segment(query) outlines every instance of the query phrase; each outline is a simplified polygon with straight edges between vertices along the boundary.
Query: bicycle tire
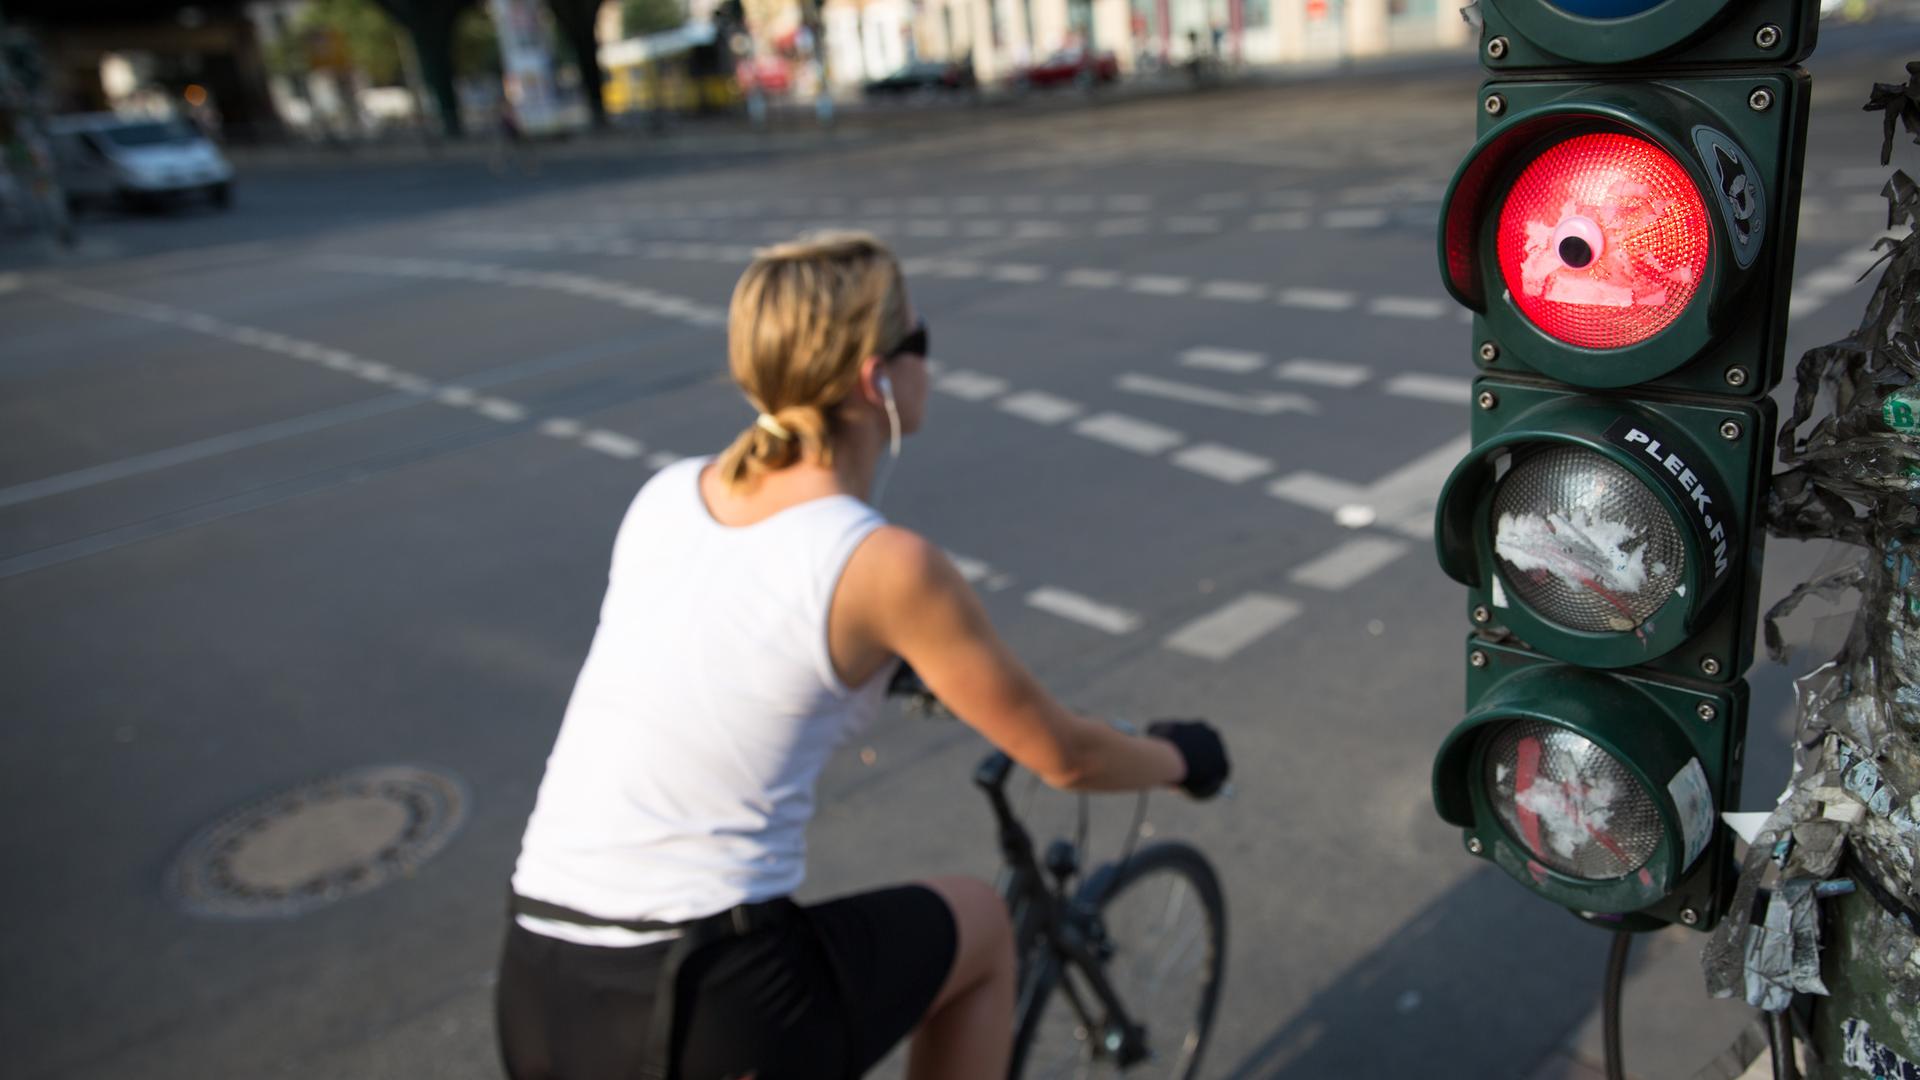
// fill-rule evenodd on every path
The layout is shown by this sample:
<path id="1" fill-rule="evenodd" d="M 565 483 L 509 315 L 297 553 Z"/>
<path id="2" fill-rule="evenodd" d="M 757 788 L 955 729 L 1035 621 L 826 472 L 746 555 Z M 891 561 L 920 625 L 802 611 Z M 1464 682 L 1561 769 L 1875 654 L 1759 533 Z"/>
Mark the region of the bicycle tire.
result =
<path id="1" fill-rule="evenodd" d="M 1070 959 L 1063 957 L 1035 975 L 1039 980 L 1018 1019 L 1011 1077 L 1015 1080 L 1105 1076 L 1190 1078 L 1197 1075 L 1215 1015 L 1224 974 L 1226 935 L 1225 898 L 1213 866 L 1196 847 L 1177 841 L 1151 844 L 1121 863 L 1105 865 L 1096 870 L 1076 893 L 1075 902 L 1098 911 L 1114 951 L 1103 967 L 1121 1001 L 1147 1029 L 1150 1058 L 1124 1069 L 1103 1051 L 1069 999 L 1075 992 L 1089 1006 L 1099 1006 Z M 1150 970 L 1155 951 L 1145 946 L 1121 916 L 1129 899 L 1154 895 L 1163 882 L 1171 892 L 1160 916 L 1173 915 L 1191 899 L 1201 920 L 1197 945 L 1201 951 L 1193 987 L 1194 1002 L 1178 1040 L 1177 1052 L 1169 1054 L 1171 1022 L 1144 1004 L 1137 974 Z M 1176 957 L 1187 948 L 1174 938 Z"/>

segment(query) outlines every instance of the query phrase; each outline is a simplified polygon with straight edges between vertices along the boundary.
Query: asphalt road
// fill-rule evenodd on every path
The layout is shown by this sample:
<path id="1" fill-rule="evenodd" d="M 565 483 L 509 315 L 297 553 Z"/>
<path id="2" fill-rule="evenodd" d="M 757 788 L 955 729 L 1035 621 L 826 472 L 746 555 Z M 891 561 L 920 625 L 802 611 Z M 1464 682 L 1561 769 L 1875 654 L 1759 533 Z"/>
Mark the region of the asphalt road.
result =
<path id="1" fill-rule="evenodd" d="M 90 218 L 80 256 L 0 274 L 0 800 L 0 841 L 11 863 L 0 943 L 0 1037 L 15 1077 L 492 1077 L 488 996 L 507 876 L 544 758 L 592 630 L 614 528 L 634 489 L 668 458 L 717 450 L 751 418 L 725 379 L 720 315 L 752 246 L 828 223 L 876 229 L 903 253 L 941 365 L 930 423 L 908 446 L 883 508 L 960 556 L 1003 632 L 1054 690 L 1097 714 L 1210 716 L 1228 732 L 1239 773 L 1236 798 L 1203 806 L 1157 797 L 1152 828 L 1200 842 L 1225 875 L 1232 914 L 1229 985 L 1208 1069 L 1213 1076 L 1566 1076 L 1565 1047 L 1591 1013 L 1606 941 L 1472 858 L 1430 808 L 1430 757 L 1460 711 L 1465 611 L 1426 539 L 1433 495 L 1463 448 L 1472 341 L 1437 280 L 1432 227 L 1443 186 L 1471 139 L 1477 71 L 1467 60 L 1428 72 L 985 117 L 904 136 L 673 160 L 557 156 L 532 176 L 466 162 L 249 174 L 233 212 Z M 399 881 L 292 919 L 209 919 L 184 912 L 165 886 L 169 864 L 191 836 L 237 806 L 336 770 L 387 763 L 431 766 L 465 786 L 466 821 L 442 852 Z M 994 869 L 987 814 L 966 780 L 983 744 L 956 726 L 900 716 L 870 732 L 825 777 L 806 893 L 815 897 L 935 871 Z M 1805 284 L 1790 355 L 1848 330 L 1866 293 L 1845 280 L 1880 227 L 1877 118 L 1857 111 L 1872 79 L 1895 79 L 1920 38 L 1908 22 L 1837 34 L 1810 66 L 1818 86 L 1797 279 Z M 1786 671 L 1759 666 L 1746 804 L 1764 808 L 1785 777 Z M 1830 556 L 1783 545 L 1769 556 L 1771 594 Z"/>

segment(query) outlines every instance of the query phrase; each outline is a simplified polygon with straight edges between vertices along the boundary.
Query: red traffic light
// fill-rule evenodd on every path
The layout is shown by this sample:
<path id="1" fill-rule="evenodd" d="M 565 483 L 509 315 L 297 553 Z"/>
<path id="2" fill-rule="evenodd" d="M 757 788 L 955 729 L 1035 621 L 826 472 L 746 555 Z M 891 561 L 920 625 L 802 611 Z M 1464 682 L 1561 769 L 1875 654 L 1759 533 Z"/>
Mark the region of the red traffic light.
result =
<path id="1" fill-rule="evenodd" d="M 1582 134 L 1548 145 L 1518 173 L 1498 214 L 1495 248 L 1504 283 L 1517 309 L 1542 332 L 1567 344 L 1590 349 L 1615 349 L 1639 344 L 1668 327 L 1694 298 L 1704 276 L 1714 237 L 1707 206 L 1689 172 L 1671 153 L 1645 139 L 1618 131 Z"/>

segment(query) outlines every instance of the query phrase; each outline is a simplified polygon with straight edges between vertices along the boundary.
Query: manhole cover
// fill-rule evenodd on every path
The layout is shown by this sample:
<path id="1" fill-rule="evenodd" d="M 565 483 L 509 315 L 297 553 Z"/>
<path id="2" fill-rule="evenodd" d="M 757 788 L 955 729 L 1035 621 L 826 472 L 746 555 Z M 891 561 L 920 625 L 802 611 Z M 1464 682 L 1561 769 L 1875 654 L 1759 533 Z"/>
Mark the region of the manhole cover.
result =
<path id="1" fill-rule="evenodd" d="M 407 766 L 377 766 L 319 779 L 248 805 L 215 822 L 190 841 L 169 874 L 171 888 L 191 912 L 210 916 L 272 918 L 292 916 L 373 889 L 397 875 L 407 874 L 437 853 L 460 825 L 465 810 L 461 785 L 450 776 Z"/>

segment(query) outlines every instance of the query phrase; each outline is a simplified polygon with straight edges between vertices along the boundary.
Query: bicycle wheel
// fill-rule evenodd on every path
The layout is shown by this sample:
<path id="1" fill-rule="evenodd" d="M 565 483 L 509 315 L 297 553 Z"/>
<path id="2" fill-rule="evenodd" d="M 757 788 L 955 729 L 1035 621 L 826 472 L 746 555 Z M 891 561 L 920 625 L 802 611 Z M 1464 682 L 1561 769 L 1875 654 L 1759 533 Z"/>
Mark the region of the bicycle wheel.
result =
<path id="1" fill-rule="evenodd" d="M 1068 959 L 1045 975 L 1017 1028 L 1013 1075 L 1020 1080 L 1119 1076 L 1189 1078 L 1197 1074 L 1219 996 L 1224 969 L 1226 918 L 1223 894 L 1214 870 L 1197 848 L 1170 841 L 1145 847 L 1124 863 L 1102 866 L 1079 890 L 1075 902 L 1092 915 L 1086 928 L 1090 937 L 1105 944 L 1093 951 L 1107 956 L 1102 970 L 1132 1021 L 1144 1028 L 1145 1058 L 1123 1065 L 1116 1044 L 1120 1035 L 1086 974 Z"/>

